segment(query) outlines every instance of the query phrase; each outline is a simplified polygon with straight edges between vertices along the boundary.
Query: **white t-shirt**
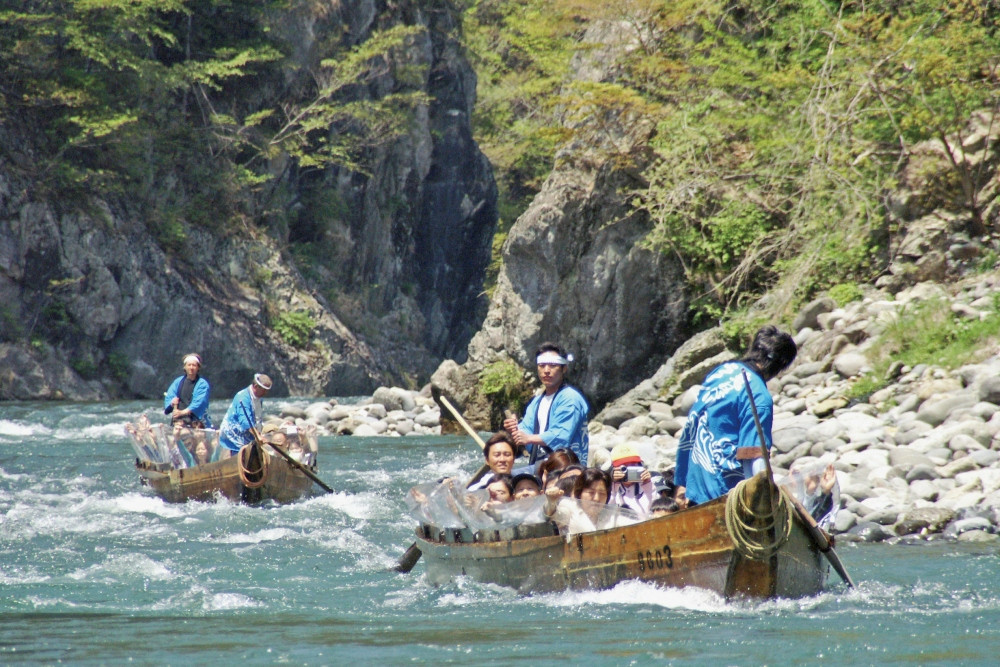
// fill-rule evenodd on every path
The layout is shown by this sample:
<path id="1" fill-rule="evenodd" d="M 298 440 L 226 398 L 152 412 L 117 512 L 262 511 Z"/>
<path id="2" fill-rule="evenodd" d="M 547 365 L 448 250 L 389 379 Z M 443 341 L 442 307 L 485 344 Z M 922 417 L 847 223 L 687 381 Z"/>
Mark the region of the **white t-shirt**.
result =
<path id="1" fill-rule="evenodd" d="M 555 394 L 555 393 L 551 394 L 544 394 L 541 398 L 538 406 L 536 419 L 538 427 L 538 433 L 543 433 L 547 428 L 548 417 Z"/>

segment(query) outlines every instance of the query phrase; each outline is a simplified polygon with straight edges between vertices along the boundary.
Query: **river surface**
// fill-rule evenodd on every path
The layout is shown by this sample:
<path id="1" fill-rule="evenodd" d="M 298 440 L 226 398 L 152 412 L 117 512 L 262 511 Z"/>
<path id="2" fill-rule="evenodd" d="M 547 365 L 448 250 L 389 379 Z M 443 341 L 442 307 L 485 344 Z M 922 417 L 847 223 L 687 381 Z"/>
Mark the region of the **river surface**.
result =
<path id="1" fill-rule="evenodd" d="M 388 571 L 412 540 L 413 522 L 406 514 L 403 493 L 414 484 L 452 474 L 471 474 L 481 463 L 477 448 L 467 437 L 320 438 L 319 476 L 336 491 L 287 506 L 248 507 L 227 503 L 166 504 L 140 485 L 122 425 L 146 409 L 159 420 L 148 401 L 105 404 L 0 403 L 0 664 L 294 664 L 441 664 L 776 665 L 819 663 L 855 665 L 997 665 L 1000 652 L 1000 560 L 997 547 L 937 542 L 919 546 L 840 544 L 837 550 L 858 587 L 849 591 L 832 572 L 827 590 L 813 598 L 756 603 L 730 603 L 705 590 L 660 588 L 636 582 L 623 583 L 612 590 L 524 596 L 507 589 L 460 580 L 439 589 L 426 584 L 421 563 L 407 576 Z"/>

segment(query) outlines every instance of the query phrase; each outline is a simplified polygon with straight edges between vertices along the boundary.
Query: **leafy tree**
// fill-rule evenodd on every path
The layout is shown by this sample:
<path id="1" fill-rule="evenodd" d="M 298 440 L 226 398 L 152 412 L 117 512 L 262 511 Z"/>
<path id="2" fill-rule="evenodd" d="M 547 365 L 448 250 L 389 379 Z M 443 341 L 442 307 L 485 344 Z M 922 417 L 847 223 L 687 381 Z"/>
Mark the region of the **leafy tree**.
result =
<path id="1" fill-rule="evenodd" d="M 974 219 L 983 207 L 975 198 L 987 174 L 963 161 L 948 137 L 958 137 L 976 109 L 996 109 L 997 36 L 988 2 L 916 3 L 804 2 L 663 3 L 658 14 L 655 51 L 662 75 L 651 70 L 643 54 L 629 70 L 635 86 L 665 103 L 655 147 L 661 159 L 648 173 L 650 186 L 634 200 L 657 224 L 649 244 L 680 256 L 691 278 L 718 307 L 703 311 L 714 317 L 777 285 L 776 309 L 835 283 L 867 279 L 877 271 L 885 251 L 886 217 L 881 198 L 915 141 L 934 137 L 943 143 Z"/>
<path id="2" fill-rule="evenodd" d="M 274 173 L 273 164 L 285 161 L 289 168 L 320 168 L 333 164 L 363 172 L 366 152 L 407 132 L 414 109 L 428 101 L 418 89 L 425 72 L 411 62 L 405 48 L 421 35 L 422 27 L 393 26 L 353 45 L 342 39 L 328 40 L 325 56 L 313 71 L 303 72 L 290 88 L 284 84 L 287 46 L 271 29 L 272 13 L 293 7 L 285 0 L 39 0 L 0 10 L 0 99 L 6 117 L 23 120 L 27 134 L 41 139 L 32 161 L 4 146 L 39 186 L 62 192 L 127 192 L 145 206 L 145 218 L 166 250 L 178 251 L 186 239 L 185 227 L 194 224 L 224 231 L 236 221 L 252 219 L 258 212 L 253 188 L 272 196 L 284 172 Z"/>

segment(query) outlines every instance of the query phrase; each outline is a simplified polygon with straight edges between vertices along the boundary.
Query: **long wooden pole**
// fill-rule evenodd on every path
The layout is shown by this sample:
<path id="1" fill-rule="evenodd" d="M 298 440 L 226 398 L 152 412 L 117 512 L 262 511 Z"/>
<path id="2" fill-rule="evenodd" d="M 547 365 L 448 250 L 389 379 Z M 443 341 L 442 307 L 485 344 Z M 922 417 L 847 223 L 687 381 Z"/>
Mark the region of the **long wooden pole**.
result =
<path id="1" fill-rule="evenodd" d="M 776 516 L 776 508 L 777 502 L 776 493 L 777 489 L 775 484 L 767 446 L 765 436 L 756 406 L 754 396 L 746 370 L 741 371 L 749 401 L 759 441 L 761 446 L 762 456 L 764 460 L 767 479 L 769 484 L 768 488 L 771 506 L 772 516 Z"/>
<path id="2" fill-rule="evenodd" d="M 854 588 L 854 583 L 832 545 L 813 518 L 798 501 L 793 498 L 796 513 L 816 546 L 824 555 L 832 567 L 849 587 Z M 752 412 L 765 463 L 768 480 L 772 487 L 772 503 L 774 502 L 773 489 L 774 484 L 773 473 L 770 463 L 768 450 L 761 422 L 754 401 L 754 397 L 746 371 L 742 371 L 746 389 L 750 402 Z"/>

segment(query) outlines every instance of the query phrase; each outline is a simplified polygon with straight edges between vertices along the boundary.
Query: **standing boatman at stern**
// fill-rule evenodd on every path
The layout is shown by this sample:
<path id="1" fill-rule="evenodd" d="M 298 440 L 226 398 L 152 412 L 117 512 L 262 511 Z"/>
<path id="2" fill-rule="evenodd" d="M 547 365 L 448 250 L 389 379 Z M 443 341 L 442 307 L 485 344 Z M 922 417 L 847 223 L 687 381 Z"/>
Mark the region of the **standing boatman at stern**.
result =
<path id="1" fill-rule="evenodd" d="M 253 441 L 252 428 L 260 429 L 262 422 L 262 398 L 266 396 L 272 385 L 272 381 L 270 377 L 264 374 L 259 373 L 254 375 L 253 382 L 247 387 L 239 391 L 234 397 L 220 428 L 220 434 L 219 441 L 221 445 L 234 452 L 238 451 L 244 446 L 249 444 Z"/>
<path id="2" fill-rule="evenodd" d="M 771 445 L 771 431 L 773 419 L 773 400 L 765 384 L 788 367 L 796 357 L 797 347 L 791 336 L 769 324 L 759 329 L 743 359 L 723 363 L 708 373 L 696 400 L 689 413 L 678 444 L 675 474 L 675 501 L 683 508 L 689 503 L 700 504 L 726 494 L 740 482 L 764 469 L 763 453 L 743 375 L 746 370 L 768 449 Z"/>

